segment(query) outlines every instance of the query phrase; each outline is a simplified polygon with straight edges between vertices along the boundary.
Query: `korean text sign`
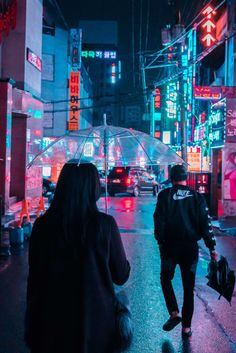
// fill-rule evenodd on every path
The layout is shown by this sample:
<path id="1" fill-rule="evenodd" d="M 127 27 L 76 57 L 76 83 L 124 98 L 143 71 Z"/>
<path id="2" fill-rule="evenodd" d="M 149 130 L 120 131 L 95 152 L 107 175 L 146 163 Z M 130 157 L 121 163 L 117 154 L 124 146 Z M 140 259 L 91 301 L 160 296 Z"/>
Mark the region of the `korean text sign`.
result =
<path id="1" fill-rule="evenodd" d="M 68 130 L 71 131 L 75 131 L 79 130 L 80 124 L 80 72 L 78 71 L 76 72 L 71 72 L 70 75 L 69 91 L 70 101 L 70 109 L 69 113 Z"/>

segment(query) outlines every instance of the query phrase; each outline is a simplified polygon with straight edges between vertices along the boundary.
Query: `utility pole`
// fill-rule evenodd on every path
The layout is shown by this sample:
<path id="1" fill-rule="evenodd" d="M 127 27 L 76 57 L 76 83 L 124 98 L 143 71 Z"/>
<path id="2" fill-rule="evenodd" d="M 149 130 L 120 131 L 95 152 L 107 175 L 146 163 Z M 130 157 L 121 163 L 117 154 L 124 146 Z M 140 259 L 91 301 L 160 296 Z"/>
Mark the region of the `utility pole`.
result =
<path id="1" fill-rule="evenodd" d="M 186 125 L 187 121 L 186 117 L 187 118 L 185 110 L 186 106 L 186 98 L 184 92 L 184 79 L 182 74 L 180 81 L 179 93 L 180 113 L 180 132 L 181 152 L 181 158 L 187 163 L 187 137 L 187 127 Z M 181 57 L 179 61 L 181 64 Z M 182 63 L 181 66 L 182 68 Z"/>
<path id="2" fill-rule="evenodd" d="M 180 83 L 180 96 L 179 94 L 180 100 L 179 98 L 180 104 L 180 124 L 181 142 L 181 157 L 187 164 L 187 137 L 186 118 L 185 110 L 186 104 L 184 92 L 184 84 L 183 77 Z"/>
<path id="3" fill-rule="evenodd" d="M 150 94 L 150 134 L 153 138 L 154 137 L 155 131 L 155 126 L 154 109 L 154 94 L 152 91 Z"/>

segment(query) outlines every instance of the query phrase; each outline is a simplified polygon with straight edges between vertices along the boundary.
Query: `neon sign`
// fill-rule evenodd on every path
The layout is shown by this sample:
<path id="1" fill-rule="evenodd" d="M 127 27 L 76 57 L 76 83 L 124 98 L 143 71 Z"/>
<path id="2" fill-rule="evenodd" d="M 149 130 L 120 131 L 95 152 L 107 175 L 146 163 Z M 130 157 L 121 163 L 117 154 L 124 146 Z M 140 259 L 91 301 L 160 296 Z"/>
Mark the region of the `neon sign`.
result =
<path id="1" fill-rule="evenodd" d="M 155 88 L 154 102 L 154 106 L 155 110 L 156 110 L 160 109 L 161 105 L 161 93 L 159 88 Z"/>
<path id="2" fill-rule="evenodd" d="M 112 63 L 111 72 L 111 80 L 112 84 L 115 84 L 116 82 L 116 64 L 114 63 Z"/>
<path id="3" fill-rule="evenodd" d="M 203 44 L 207 47 L 210 47 L 216 40 L 215 36 L 216 26 L 213 20 L 213 16 L 217 13 L 216 12 L 211 6 L 207 6 L 203 11 L 202 13 L 204 16 L 204 21 L 202 25 L 203 31 L 204 31 L 202 39 Z"/>
<path id="4" fill-rule="evenodd" d="M 102 50 L 97 51 L 89 50 L 84 50 L 86 51 L 82 51 L 81 56 L 85 58 L 92 59 L 116 59 L 117 57 L 117 52 L 115 51 L 100 51 Z"/>
<path id="5" fill-rule="evenodd" d="M 222 92 L 221 87 L 214 86 L 210 87 L 211 86 L 195 86 L 194 89 L 194 95 L 195 99 L 215 100 L 217 100 L 221 98 L 222 96 Z"/>
<path id="6" fill-rule="evenodd" d="M 70 106 L 69 114 L 68 129 L 70 131 L 74 131 L 79 130 L 80 122 L 80 72 L 75 72 L 71 71 L 70 74 L 69 86 Z"/>
<path id="7" fill-rule="evenodd" d="M 167 86 L 167 98 L 166 102 L 167 108 L 167 117 L 170 118 L 175 119 L 177 114 L 177 83 L 175 82 L 170 82 Z"/>
<path id="8" fill-rule="evenodd" d="M 28 48 L 27 49 L 27 61 L 31 64 L 41 72 L 42 70 L 42 62 L 40 58 L 33 52 Z"/>

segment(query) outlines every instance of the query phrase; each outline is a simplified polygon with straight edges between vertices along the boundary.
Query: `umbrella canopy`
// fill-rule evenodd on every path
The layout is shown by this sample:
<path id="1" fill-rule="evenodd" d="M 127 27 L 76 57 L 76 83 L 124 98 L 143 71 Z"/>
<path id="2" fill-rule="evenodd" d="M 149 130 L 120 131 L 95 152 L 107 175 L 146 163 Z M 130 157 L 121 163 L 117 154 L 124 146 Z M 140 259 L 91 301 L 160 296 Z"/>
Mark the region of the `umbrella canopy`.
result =
<path id="1" fill-rule="evenodd" d="M 220 299 L 222 295 L 230 304 L 234 290 L 235 282 L 235 276 L 234 271 L 230 269 L 227 261 L 225 257 L 221 256 L 219 261 L 218 262 L 213 260 L 211 260 L 208 266 L 208 273 L 206 277 L 207 277 L 209 281 L 208 281 L 207 285 L 216 291 L 220 294 L 219 299 Z"/>
<path id="2" fill-rule="evenodd" d="M 142 132 L 136 130 L 110 126 L 106 125 L 80 130 L 77 132 L 71 132 L 66 134 L 55 140 L 29 163 L 28 167 L 34 164 L 41 165 L 57 163 L 64 163 L 71 159 L 77 159 L 79 162 L 85 159 L 93 163 L 100 169 L 106 169 L 115 166 L 135 166 L 160 165 L 166 165 L 184 162 L 174 151 L 160 141 Z"/>

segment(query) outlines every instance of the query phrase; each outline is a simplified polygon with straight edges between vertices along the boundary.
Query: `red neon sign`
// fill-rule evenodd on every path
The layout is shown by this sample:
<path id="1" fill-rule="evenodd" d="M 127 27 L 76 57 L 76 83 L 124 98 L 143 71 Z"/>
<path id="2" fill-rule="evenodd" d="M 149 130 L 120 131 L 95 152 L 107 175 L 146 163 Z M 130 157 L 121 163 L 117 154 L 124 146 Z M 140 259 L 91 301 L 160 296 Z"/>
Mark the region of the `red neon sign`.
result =
<path id="1" fill-rule="evenodd" d="M 28 48 L 27 49 L 27 61 L 40 71 L 42 71 L 42 62 L 40 58 L 32 51 Z"/>
<path id="2" fill-rule="evenodd" d="M 204 86 L 195 86 L 194 88 L 194 92 L 193 92 L 195 100 L 196 99 L 200 99 L 213 100 L 217 100 L 221 98 L 222 96 L 222 92 L 221 87 L 213 86 L 214 87 Z"/>
<path id="3" fill-rule="evenodd" d="M 159 109 L 161 106 L 161 93 L 159 88 L 155 88 L 154 104 L 155 109 Z"/>
<path id="4" fill-rule="evenodd" d="M 213 20 L 212 19 L 216 12 L 211 6 L 207 6 L 203 11 L 202 14 L 204 15 L 205 19 L 202 25 L 202 27 L 204 31 L 202 39 L 203 44 L 207 47 L 209 47 L 216 41 L 215 34 L 216 26 Z"/>

